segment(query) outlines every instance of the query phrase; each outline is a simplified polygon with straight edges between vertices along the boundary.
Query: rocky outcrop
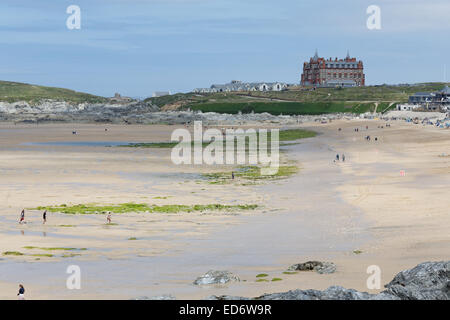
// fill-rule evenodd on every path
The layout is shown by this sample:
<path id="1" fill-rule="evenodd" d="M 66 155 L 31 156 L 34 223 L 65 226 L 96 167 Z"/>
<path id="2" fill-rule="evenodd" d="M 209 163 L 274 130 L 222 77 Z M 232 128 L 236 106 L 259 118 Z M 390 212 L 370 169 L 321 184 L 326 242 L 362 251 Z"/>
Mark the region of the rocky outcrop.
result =
<path id="1" fill-rule="evenodd" d="M 23 101 L 14 103 L 0 102 L 0 120 L 6 121 L 25 122 L 41 122 L 60 121 L 73 122 L 77 121 L 84 122 L 99 122 L 122 123 L 127 123 L 127 119 L 139 116 L 144 116 L 149 113 L 160 111 L 157 107 L 151 104 L 140 101 L 133 101 L 125 103 L 97 103 L 93 104 L 87 103 L 74 104 L 62 101 L 43 100 L 38 103 L 32 104 Z"/>
<path id="2" fill-rule="evenodd" d="M 424 299 L 443 300 L 450 300 L 450 261 L 444 262 L 429 262 L 423 263 L 411 269 L 403 271 L 397 274 L 392 281 L 385 286 L 387 289 L 385 292 L 396 296 L 405 300 L 420 300 Z"/>
<path id="3" fill-rule="evenodd" d="M 426 262 L 418 265 L 411 269 L 403 271 L 397 274 L 391 282 L 386 285 L 386 289 L 378 294 L 370 294 L 366 292 L 362 292 L 352 289 L 348 289 L 338 286 L 333 286 L 323 291 L 317 290 L 302 290 L 298 289 L 280 293 L 267 294 L 251 299 L 260 300 L 425 300 L 450 300 L 450 261 L 444 261 L 440 262 Z M 247 300 L 250 298 L 231 296 L 212 296 L 208 299 L 223 300 Z"/>
<path id="4" fill-rule="evenodd" d="M 199 277 L 194 281 L 194 285 L 202 285 L 219 284 L 223 284 L 234 281 L 240 281 L 239 277 L 235 275 L 228 271 L 219 271 L 211 270 Z"/>
<path id="5" fill-rule="evenodd" d="M 104 103 L 83 103 L 75 104 L 63 101 L 43 100 L 37 103 L 19 102 L 10 103 L 6 102 L 0 102 L 0 121 L 29 122 L 93 122 L 139 124 L 184 124 L 196 121 L 202 121 L 204 125 L 231 125 L 275 123 L 284 125 L 302 123 L 302 122 L 329 121 L 340 119 L 346 119 L 374 117 L 373 114 L 356 115 L 352 114 L 330 114 L 317 116 L 300 116 L 274 115 L 267 113 L 224 114 L 211 112 L 205 113 L 198 111 L 160 111 L 157 106 L 141 101 L 125 101 L 121 103 L 111 101 Z"/>
<path id="6" fill-rule="evenodd" d="M 296 264 L 293 265 L 288 268 L 289 271 L 315 271 L 318 273 L 323 274 L 327 274 L 334 273 L 336 270 L 336 266 L 334 263 L 330 262 L 312 261 L 308 261 L 308 262 Z"/>
<path id="7" fill-rule="evenodd" d="M 403 119 L 401 120 L 413 119 L 418 118 L 416 119 L 423 120 L 427 119 L 432 120 L 443 120 L 447 117 L 446 113 L 436 112 L 431 112 L 409 111 L 400 111 L 394 110 L 386 113 L 381 117 L 386 120 L 395 119 Z"/>

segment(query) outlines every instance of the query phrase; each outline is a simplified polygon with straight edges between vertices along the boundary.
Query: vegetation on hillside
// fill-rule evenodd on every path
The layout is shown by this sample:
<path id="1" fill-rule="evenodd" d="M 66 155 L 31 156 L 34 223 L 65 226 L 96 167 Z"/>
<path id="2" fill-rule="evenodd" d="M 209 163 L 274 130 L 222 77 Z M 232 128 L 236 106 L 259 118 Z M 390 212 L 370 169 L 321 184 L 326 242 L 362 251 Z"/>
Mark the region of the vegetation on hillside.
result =
<path id="1" fill-rule="evenodd" d="M 104 102 L 108 99 L 106 98 L 89 94 L 61 88 L 50 87 L 14 82 L 0 81 L 0 101 L 11 102 L 24 101 L 32 103 L 47 99 L 77 103 L 81 103 L 85 102 L 92 103 L 97 103 Z"/>
<path id="2" fill-rule="evenodd" d="M 444 87 L 445 83 L 425 83 L 413 85 L 385 85 L 348 88 L 316 88 L 292 87 L 288 90 L 279 92 L 228 92 L 204 94 L 189 93 L 155 98 L 150 98 L 146 100 L 163 109 L 174 104 L 179 109 L 191 109 L 205 112 L 234 113 L 249 113 L 253 112 L 257 113 L 266 112 L 273 114 L 300 115 L 310 114 L 314 115 L 339 112 L 360 113 L 377 111 L 382 112 L 395 108 L 396 103 L 407 102 L 409 96 L 417 92 L 430 92 L 440 90 Z"/>

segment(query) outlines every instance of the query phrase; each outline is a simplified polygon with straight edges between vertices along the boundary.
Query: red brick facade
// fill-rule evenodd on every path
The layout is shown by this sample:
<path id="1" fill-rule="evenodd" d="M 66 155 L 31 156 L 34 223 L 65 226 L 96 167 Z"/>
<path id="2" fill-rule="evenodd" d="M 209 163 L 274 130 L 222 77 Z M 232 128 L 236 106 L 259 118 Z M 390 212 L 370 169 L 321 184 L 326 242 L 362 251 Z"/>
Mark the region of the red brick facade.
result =
<path id="1" fill-rule="evenodd" d="M 331 58 L 327 60 L 323 58 L 319 58 L 316 51 L 315 56 L 311 58 L 309 62 L 305 62 L 303 66 L 303 73 L 301 76 L 301 85 L 308 86 L 308 85 L 315 86 L 365 86 L 365 75 L 362 61 L 357 61 L 356 58 L 350 58 L 349 54 L 345 59 Z"/>

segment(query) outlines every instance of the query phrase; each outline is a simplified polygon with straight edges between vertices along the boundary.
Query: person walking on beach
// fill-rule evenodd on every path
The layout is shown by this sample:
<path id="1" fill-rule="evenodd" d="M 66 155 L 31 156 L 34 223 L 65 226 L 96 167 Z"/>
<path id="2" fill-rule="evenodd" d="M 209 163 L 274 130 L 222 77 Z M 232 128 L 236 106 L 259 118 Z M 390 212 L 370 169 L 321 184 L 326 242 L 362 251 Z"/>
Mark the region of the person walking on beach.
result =
<path id="1" fill-rule="evenodd" d="M 235 176 L 233 171 L 231 175 L 232 175 L 232 180 L 234 180 Z"/>
<path id="2" fill-rule="evenodd" d="M 336 155 L 336 160 L 339 161 L 339 154 Z"/>
<path id="3" fill-rule="evenodd" d="M 111 214 L 112 213 L 108 212 L 107 219 L 107 223 L 110 224 L 111 224 Z"/>
<path id="4" fill-rule="evenodd" d="M 45 210 L 43 214 L 43 224 L 45 224 L 46 223 L 47 211 Z"/>
<path id="5" fill-rule="evenodd" d="M 19 224 L 25 223 L 24 218 L 25 220 L 25 210 L 23 209 L 20 215 L 20 219 Z"/>
<path id="6" fill-rule="evenodd" d="M 19 291 L 17 295 L 19 300 L 25 300 L 24 294 L 25 292 L 25 290 L 22 284 L 19 284 Z"/>
<path id="7" fill-rule="evenodd" d="M 342 161 L 345 162 L 345 154 L 342 154 Z"/>

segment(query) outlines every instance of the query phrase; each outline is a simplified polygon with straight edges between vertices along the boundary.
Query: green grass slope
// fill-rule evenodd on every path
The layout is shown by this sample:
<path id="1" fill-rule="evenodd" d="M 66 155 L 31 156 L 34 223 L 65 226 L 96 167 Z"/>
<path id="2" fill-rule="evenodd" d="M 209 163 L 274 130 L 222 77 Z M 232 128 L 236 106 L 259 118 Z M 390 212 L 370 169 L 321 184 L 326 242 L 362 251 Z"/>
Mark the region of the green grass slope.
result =
<path id="1" fill-rule="evenodd" d="M 253 112 L 257 113 L 266 112 L 273 114 L 300 115 L 312 115 L 341 112 L 356 113 L 361 113 L 377 111 L 386 111 L 394 108 L 397 103 L 407 102 L 409 96 L 417 92 L 429 92 L 441 90 L 445 83 L 424 83 L 413 85 L 401 85 L 397 86 L 387 85 L 346 88 L 319 88 L 313 91 L 311 88 L 293 87 L 288 90 L 279 92 L 237 92 L 202 94 L 188 93 L 156 98 L 149 98 L 145 100 L 152 103 L 163 109 L 173 108 L 197 110 L 207 112 L 229 113 L 234 114 L 239 112 L 246 113 Z"/>
<path id="2" fill-rule="evenodd" d="M 25 101 L 30 103 L 37 102 L 44 99 L 50 99 L 75 103 L 87 102 L 92 103 L 103 102 L 107 100 L 106 98 L 89 94 L 61 88 L 50 87 L 14 82 L 4 81 L 0 81 L 0 101 L 10 102 Z"/>

